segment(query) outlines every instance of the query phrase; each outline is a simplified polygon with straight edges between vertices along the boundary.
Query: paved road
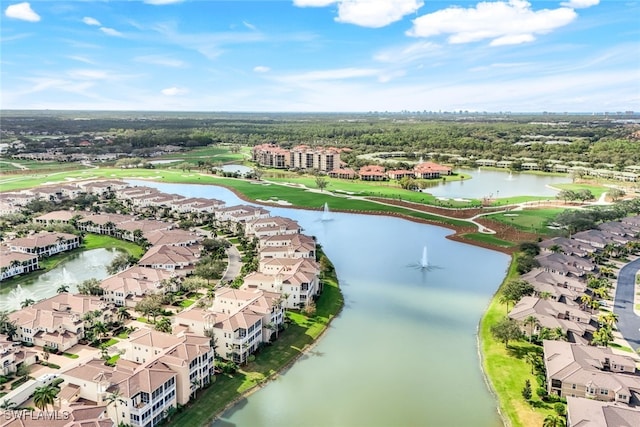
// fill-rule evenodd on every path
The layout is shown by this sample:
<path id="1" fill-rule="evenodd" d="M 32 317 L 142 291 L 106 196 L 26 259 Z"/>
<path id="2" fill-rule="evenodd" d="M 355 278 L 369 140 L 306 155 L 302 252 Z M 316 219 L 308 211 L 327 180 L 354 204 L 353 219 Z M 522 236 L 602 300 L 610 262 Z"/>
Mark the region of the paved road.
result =
<path id="1" fill-rule="evenodd" d="M 620 271 L 618 275 L 617 286 L 614 303 L 614 311 L 619 317 L 617 324 L 618 329 L 624 337 L 634 349 L 640 348 L 640 317 L 634 313 L 634 304 L 635 276 L 637 271 L 640 270 L 640 257 L 634 261 L 624 266 Z"/>
<path id="2" fill-rule="evenodd" d="M 226 250 L 228 256 L 229 262 L 226 270 L 221 280 L 222 281 L 231 281 L 235 279 L 239 274 L 242 266 L 241 255 L 236 246 L 234 244 Z"/>

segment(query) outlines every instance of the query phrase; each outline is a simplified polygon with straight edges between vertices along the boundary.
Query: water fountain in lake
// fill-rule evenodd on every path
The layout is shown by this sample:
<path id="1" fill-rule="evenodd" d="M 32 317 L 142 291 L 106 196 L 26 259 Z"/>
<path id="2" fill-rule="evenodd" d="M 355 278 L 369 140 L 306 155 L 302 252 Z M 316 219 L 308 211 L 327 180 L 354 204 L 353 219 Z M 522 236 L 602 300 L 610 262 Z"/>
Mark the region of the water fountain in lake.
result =
<path id="1" fill-rule="evenodd" d="M 439 269 L 439 267 L 430 263 L 428 257 L 428 250 L 425 244 L 422 251 L 422 255 L 419 262 L 409 264 L 408 267 L 420 270 L 424 272 L 433 270 L 434 269 Z"/>
<path id="2" fill-rule="evenodd" d="M 427 246 L 424 246 L 420 263 L 420 268 L 425 269 L 427 269 L 429 266 L 428 259 Z"/>
<path id="3" fill-rule="evenodd" d="M 2 304 L 2 310 L 12 311 L 17 310 L 21 308 L 21 303 L 27 299 L 36 300 L 35 295 L 30 291 L 23 288 L 18 284 L 16 288 L 11 290 L 5 299 L 4 304 Z"/>
<path id="4" fill-rule="evenodd" d="M 507 179 L 508 180 L 510 181 L 513 180 L 513 175 L 512 171 L 510 171 L 508 176 Z"/>
<path id="5" fill-rule="evenodd" d="M 327 203 L 325 203 L 323 209 L 322 218 L 321 216 L 321 221 L 328 221 L 332 220 L 330 211 Z"/>

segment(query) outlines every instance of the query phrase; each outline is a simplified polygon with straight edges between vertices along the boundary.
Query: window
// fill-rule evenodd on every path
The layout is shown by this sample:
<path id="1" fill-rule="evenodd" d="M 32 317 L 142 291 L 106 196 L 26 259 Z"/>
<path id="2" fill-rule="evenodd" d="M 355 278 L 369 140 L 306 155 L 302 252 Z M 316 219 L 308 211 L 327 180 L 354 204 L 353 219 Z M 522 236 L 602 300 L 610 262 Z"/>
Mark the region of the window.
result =
<path id="1" fill-rule="evenodd" d="M 574 389 L 576 389 L 576 384 L 572 384 L 572 389 L 576 390 Z"/>
<path id="2" fill-rule="evenodd" d="M 608 390 L 606 389 L 601 389 L 600 392 L 601 395 L 608 395 Z"/>

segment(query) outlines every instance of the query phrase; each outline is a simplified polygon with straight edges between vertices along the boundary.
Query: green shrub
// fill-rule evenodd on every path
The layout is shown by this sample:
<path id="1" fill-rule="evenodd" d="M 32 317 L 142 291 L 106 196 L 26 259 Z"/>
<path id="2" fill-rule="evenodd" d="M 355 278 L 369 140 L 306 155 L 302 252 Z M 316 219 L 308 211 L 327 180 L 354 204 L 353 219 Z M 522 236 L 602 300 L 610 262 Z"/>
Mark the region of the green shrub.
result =
<path id="1" fill-rule="evenodd" d="M 564 404 L 560 402 L 554 404 L 554 409 L 556 413 L 560 416 L 562 416 L 566 415 L 566 408 Z"/>

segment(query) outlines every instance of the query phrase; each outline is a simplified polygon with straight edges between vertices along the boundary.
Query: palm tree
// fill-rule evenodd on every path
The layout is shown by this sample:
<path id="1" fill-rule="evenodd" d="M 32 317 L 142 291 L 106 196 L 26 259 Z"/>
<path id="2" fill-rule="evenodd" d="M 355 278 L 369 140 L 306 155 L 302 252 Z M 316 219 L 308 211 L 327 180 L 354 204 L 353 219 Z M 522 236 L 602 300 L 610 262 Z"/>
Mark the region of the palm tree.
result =
<path id="1" fill-rule="evenodd" d="M 172 327 L 171 320 L 167 317 L 162 317 L 157 321 L 155 325 L 155 329 L 158 331 L 166 333 L 171 333 L 172 329 Z"/>
<path id="2" fill-rule="evenodd" d="M 32 299 L 28 298 L 21 302 L 21 308 L 25 308 L 29 306 L 34 304 L 36 302 Z"/>
<path id="3" fill-rule="evenodd" d="M 47 408 L 48 405 L 53 405 L 58 392 L 58 389 L 50 385 L 39 387 L 34 390 L 33 399 L 35 406 L 43 411 Z"/>
<path id="4" fill-rule="evenodd" d="M 552 297 L 552 293 L 548 291 L 543 291 L 539 293 L 539 297 L 544 300 L 547 300 L 551 298 Z"/>
<path id="5" fill-rule="evenodd" d="M 581 304 L 584 310 L 585 309 L 590 305 L 592 301 L 592 297 L 591 296 L 587 294 L 583 294 L 580 298 Z"/>
<path id="6" fill-rule="evenodd" d="M 117 308 L 117 317 L 120 322 L 123 322 L 131 318 L 131 314 L 128 312 L 128 308 L 124 306 Z"/>
<path id="7" fill-rule="evenodd" d="M 593 290 L 593 294 L 598 297 L 602 299 L 608 299 L 610 296 L 607 288 L 603 287 L 601 287 Z"/>
<path id="8" fill-rule="evenodd" d="M 605 314 L 601 314 L 598 318 L 598 321 L 602 324 L 606 325 L 613 328 L 614 324 L 618 321 L 619 316 L 613 312 L 606 312 Z"/>
<path id="9" fill-rule="evenodd" d="M 57 290 L 57 293 L 67 293 L 69 291 L 69 287 L 70 286 L 62 284 L 64 285 L 59 286 Z"/>
<path id="10" fill-rule="evenodd" d="M 108 330 L 106 326 L 103 322 L 99 321 L 98 321 L 93 324 L 92 329 L 94 337 L 97 341 L 101 341 L 102 338 L 107 331 Z"/>
<path id="11" fill-rule="evenodd" d="M 561 246 L 560 246 L 556 244 L 552 245 L 547 249 L 553 253 L 558 253 L 562 251 L 562 250 Z"/>
<path id="12" fill-rule="evenodd" d="M 120 403 L 121 405 L 126 403 L 122 396 L 120 389 L 116 389 L 105 397 L 105 402 L 107 402 L 107 407 L 113 403 L 116 415 L 116 426 L 120 425 L 117 405 Z"/>
<path id="13" fill-rule="evenodd" d="M 540 325 L 540 323 L 538 319 L 534 316 L 530 315 L 524 319 L 523 323 L 526 327 L 528 324 L 530 328 L 529 333 L 530 331 L 529 338 L 529 342 L 531 342 L 532 337 L 534 329 L 538 326 Z"/>
<path id="14" fill-rule="evenodd" d="M 556 415 L 551 414 L 546 417 L 543 422 L 543 427 L 565 427 L 566 423 L 564 419 Z"/>

